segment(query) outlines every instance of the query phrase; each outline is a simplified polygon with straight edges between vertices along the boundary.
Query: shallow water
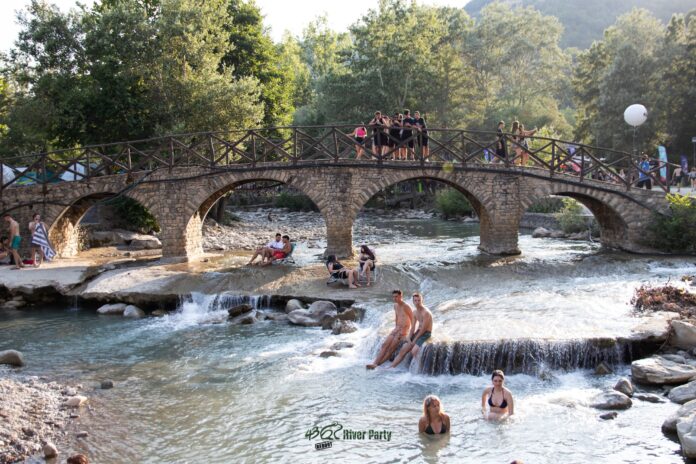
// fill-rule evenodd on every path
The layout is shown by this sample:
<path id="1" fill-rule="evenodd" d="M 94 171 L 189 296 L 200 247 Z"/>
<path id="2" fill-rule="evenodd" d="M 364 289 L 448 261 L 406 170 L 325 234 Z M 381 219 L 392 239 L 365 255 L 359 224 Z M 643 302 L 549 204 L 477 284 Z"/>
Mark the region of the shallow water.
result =
<path id="1" fill-rule="evenodd" d="M 598 420 L 599 412 L 585 405 L 596 392 L 614 384 L 619 375 L 597 378 L 587 371 L 557 372 L 549 382 L 524 374 L 507 376 L 506 384 L 515 394 L 516 415 L 505 423 L 491 424 L 480 419 L 480 394 L 489 383 L 487 376 L 456 375 L 432 376 L 414 374 L 404 367 L 393 372 L 364 370 L 393 319 L 387 285 L 400 283 L 407 292 L 422 290 L 435 316 L 435 337 L 441 341 L 534 337 L 555 339 L 626 335 L 636 323 L 627 303 L 634 287 L 643 282 L 663 282 L 694 270 L 689 260 L 626 256 L 620 253 L 602 252 L 593 244 L 521 237 L 522 257 L 495 260 L 477 254 L 476 226 L 430 221 L 385 221 L 375 226 L 402 230 L 404 242 L 377 245 L 385 296 L 362 304 L 369 310 L 358 332 L 338 337 L 316 328 L 294 327 L 267 321 L 244 327 L 215 322 L 225 315 L 210 304 L 215 296 L 197 295 L 177 313 L 165 317 L 134 320 L 96 315 L 93 311 L 58 308 L 0 313 L 0 348 L 20 349 L 29 361 L 24 373 L 72 378 L 86 385 L 92 409 L 83 411 L 76 427 L 90 430 L 90 436 L 75 446 L 99 463 L 347 462 L 458 462 L 499 463 L 519 459 L 532 463 L 680 463 L 679 445 L 660 434 L 661 423 L 678 405 L 639 402 L 612 421 Z M 443 441 L 417 436 L 417 424 L 423 397 L 431 393 L 439 395 L 452 419 L 452 435 Z M 344 429 L 391 432 L 390 440 L 335 440 L 331 449 L 314 451 L 314 444 L 321 440 L 305 438 L 307 430 L 337 422 Z M 340 357 L 321 358 L 317 355 L 338 341 L 351 341 L 356 347 L 339 351 Z M 101 379 L 114 379 L 113 390 L 91 390 Z M 626 365 L 618 374 L 628 375 Z"/>

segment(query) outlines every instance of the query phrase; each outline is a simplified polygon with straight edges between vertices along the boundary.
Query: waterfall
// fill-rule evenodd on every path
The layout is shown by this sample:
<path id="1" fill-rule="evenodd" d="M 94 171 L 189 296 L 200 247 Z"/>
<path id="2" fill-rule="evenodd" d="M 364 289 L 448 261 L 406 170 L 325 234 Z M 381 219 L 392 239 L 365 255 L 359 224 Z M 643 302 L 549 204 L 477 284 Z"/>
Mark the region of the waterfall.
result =
<path id="1" fill-rule="evenodd" d="M 255 309 L 269 308 L 272 298 L 268 295 L 254 295 L 250 296 L 224 293 L 215 295 L 192 292 L 191 295 L 182 296 L 179 305 L 179 309 L 172 315 L 176 320 L 176 326 L 180 328 L 190 325 L 205 323 L 218 323 L 227 319 L 227 310 L 241 304 L 249 304 Z"/>
<path id="2" fill-rule="evenodd" d="M 643 340 L 603 338 L 555 341 L 547 340 L 525 339 L 490 341 L 457 342 L 449 344 L 441 343 L 433 343 L 425 345 L 418 359 L 416 372 L 427 375 L 456 374 L 465 373 L 475 375 L 487 374 L 496 369 L 501 369 L 506 373 L 523 373 L 536 375 L 549 369 L 568 371 L 578 369 L 594 369 L 601 361 L 611 367 L 626 363 L 657 350 L 659 343 L 647 342 Z"/>

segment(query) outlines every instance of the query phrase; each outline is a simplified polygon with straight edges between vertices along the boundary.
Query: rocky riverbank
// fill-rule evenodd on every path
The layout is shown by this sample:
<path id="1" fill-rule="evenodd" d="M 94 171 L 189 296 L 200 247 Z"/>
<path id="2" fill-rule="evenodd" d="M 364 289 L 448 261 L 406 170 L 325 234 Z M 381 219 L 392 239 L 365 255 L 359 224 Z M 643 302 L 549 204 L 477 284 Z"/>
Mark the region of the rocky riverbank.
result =
<path id="1" fill-rule="evenodd" d="M 86 407 L 87 397 L 83 396 L 83 385 L 68 385 L 33 376 L 24 376 L 0 365 L 0 464 L 21 462 L 29 458 L 46 458 L 48 462 L 62 462 L 50 459 L 64 454 L 70 443 L 79 438 L 86 436 L 88 432 L 80 430 L 79 423 L 80 409 Z"/>

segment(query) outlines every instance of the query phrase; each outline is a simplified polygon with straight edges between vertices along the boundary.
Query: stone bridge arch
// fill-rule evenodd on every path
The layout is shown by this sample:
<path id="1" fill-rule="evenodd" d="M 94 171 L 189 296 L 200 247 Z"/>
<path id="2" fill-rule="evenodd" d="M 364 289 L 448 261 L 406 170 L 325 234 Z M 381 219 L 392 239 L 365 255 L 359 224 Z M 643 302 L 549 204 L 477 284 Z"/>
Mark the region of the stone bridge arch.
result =
<path id="1" fill-rule="evenodd" d="M 545 182 L 538 186 L 531 195 L 521 198 L 521 204 L 524 211 L 536 201 L 551 195 L 573 198 L 588 208 L 594 216 L 599 226 L 601 243 L 606 246 L 634 252 L 641 252 L 652 251 L 641 245 L 644 228 L 652 218 L 655 206 L 653 201 L 644 202 L 632 195 L 628 195 L 621 191 L 595 187 L 549 182 Z"/>
<path id="2" fill-rule="evenodd" d="M 302 171 L 280 170 L 262 170 L 248 171 L 228 172 L 216 175 L 202 177 L 196 180 L 180 183 L 163 183 L 160 194 L 160 204 L 155 208 L 160 211 L 161 221 L 161 239 L 163 247 L 163 256 L 175 257 L 180 256 L 191 258 L 202 254 L 202 229 L 204 220 L 210 210 L 220 198 L 241 185 L 253 182 L 266 181 L 282 182 L 308 196 L 317 206 L 326 219 L 326 198 L 321 197 L 302 174 Z"/>

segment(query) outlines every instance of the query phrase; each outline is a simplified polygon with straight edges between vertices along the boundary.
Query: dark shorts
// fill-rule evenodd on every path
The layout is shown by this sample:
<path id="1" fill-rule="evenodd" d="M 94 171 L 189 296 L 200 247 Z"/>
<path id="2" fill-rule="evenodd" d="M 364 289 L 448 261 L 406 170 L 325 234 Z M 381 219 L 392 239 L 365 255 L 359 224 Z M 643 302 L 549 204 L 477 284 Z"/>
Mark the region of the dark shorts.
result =
<path id="1" fill-rule="evenodd" d="M 419 145 L 423 147 L 427 147 L 429 144 L 429 137 L 426 135 L 421 135 L 419 138 Z"/>
<path id="2" fill-rule="evenodd" d="M 431 332 L 429 331 L 424 332 L 415 342 L 416 345 L 420 347 L 422 347 L 423 343 L 428 340 L 431 336 Z"/>
<path id="3" fill-rule="evenodd" d="M 395 147 L 399 141 L 400 139 L 399 131 L 391 131 L 389 135 L 388 142 L 388 146 L 391 147 Z"/>
<path id="4" fill-rule="evenodd" d="M 382 139 L 380 133 L 377 133 L 373 135 L 373 145 L 376 146 L 381 146 L 382 144 Z"/>
<path id="5" fill-rule="evenodd" d="M 506 151 L 507 150 L 498 148 L 497 147 L 496 152 L 497 157 L 504 159 L 507 157 Z"/>
<path id="6" fill-rule="evenodd" d="M 358 145 L 364 145 L 365 141 L 365 138 L 363 137 L 355 137 L 355 140 Z"/>
<path id="7" fill-rule="evenodd" d="M 412 131 L 404 131 L 402 135 L 401 136 L 401 140 L 404 141 L 409 140 L 405 143 L 409 148 L 413 148 L 414 146 L 414 141 L 412 137 Z M 407 139 L 411 138 L 410 139 L 410 140 Z"/>

